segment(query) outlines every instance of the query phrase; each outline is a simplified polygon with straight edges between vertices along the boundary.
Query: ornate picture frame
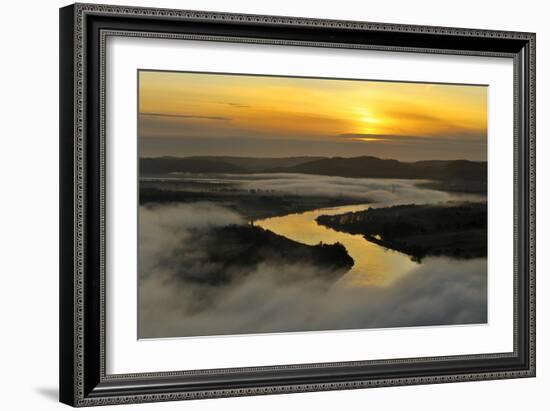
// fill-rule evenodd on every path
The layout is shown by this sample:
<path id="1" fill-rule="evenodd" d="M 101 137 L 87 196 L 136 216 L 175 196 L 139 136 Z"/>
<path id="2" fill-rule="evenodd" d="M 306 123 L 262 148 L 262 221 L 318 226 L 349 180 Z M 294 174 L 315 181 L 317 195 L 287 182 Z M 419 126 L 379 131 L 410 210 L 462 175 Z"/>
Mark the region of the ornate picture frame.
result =
<path id="1" fill-rule="evenodd" d="M 84 406 L 361 388 L 529 377 L 535 377 L 535 34 L 531 33 L 269 16 L 84 4 L 76 4 L 60 9 L 60 214 L 60 401 L 73 406 Z M 407 358 L 356 359 L 352 361 L 284 364 L 227 368 L 189 369 L 153 372 L 110 374 L 106 368 L 107 347 L 106 260 L 108 253 L 105 241 L 109 218 L 106 212 L 107 148 L 105 95 L 110 83 L 106 69 L 106 41 L 112 37 L 123 37 L 212 41 L 236 44 L 260 44 L 459 56 L 475 56 L 510 59 L 513 63 L 514 108 L 513 153 L 514 228 L 513 307 L 513 351 Z"/>

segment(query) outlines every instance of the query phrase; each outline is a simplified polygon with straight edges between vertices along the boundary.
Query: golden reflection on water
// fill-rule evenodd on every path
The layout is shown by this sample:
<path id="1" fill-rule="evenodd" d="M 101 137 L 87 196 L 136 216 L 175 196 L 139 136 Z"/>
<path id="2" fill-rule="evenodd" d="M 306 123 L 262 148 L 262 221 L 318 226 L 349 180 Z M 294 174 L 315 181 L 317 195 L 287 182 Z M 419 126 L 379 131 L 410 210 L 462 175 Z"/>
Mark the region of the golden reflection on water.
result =
<path id="1" fill-rule="evenodd" d="M 292 214 L 255 221 L 256 225 L 298 242 L 311 245 L 316 245 L 320 242 L 331 244 L 338 242 L 343 244 L 355 263 L 351 270 L 339 281 L 351 286 L 387 286 L 405 275 L 418 264 L 412 261 L 409 256 L 395 251 L 386 249 L 366 240 L 363 236 L 339 232 L 318 224 L 315 220 L 319 215 L 333 215 L 359 211 L 367 209 L 370 205 L 352 205 L 339 207 L 320 209 L 297 214 Z"/>

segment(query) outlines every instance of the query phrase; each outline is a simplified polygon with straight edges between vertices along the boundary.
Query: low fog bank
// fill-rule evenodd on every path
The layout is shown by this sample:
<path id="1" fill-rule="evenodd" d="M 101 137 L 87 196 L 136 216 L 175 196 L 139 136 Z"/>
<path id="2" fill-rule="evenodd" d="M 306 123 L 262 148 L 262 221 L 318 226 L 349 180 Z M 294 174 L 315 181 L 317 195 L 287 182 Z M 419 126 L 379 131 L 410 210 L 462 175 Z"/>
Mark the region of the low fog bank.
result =
<path id="1" fill-rule="evenodd" d="M 389 287 L 372 287 L 351 288 L 343 282 L 326 282 L 316 268 L 302 264 L 282 265 L 265 260 L 230 284 L 219 286 L 201 284 L 193 280 L 216 269 L 216 263 L 207 259 L 201 234 L 212 227 L 243 223 L 239 215 L 220 206 L 207 203 L 195 203 L 175 206 L 140 207 L 140 235 L 139 336 L 143 338 L 320 330 L 485 323 L 487 319 L 487 259 L 460 261 L 443 258 L 428 258 L 408 275 Z M 430 190 L 415 189 L 413 185 L 396 180 L 402 190 L 409 190 L 411 196 Z M 392 195 L 392 189 L 384 186 L 376 187 L 374 180 L 371 184 L 371 194 L 379 190 L 382 196 Z M 299 282 L 280 281 L 283 271 L 289 277 L 301 278 Z"/>
<path id="2" fill-rule="evenodd" d="M 241 216 L 235 212 L 215 204 L 207 202 L 199 202 L 188 204 L 180 204 L 176 206 L 154 206 L 150 207 L 142 206 L 139 211 L 139 230 L 140 278 L 166 272 L 171 273 L 175 270 L 173 258 L 177 257 L 188 259 L 180 262 L 190 264 L 187 268 L 192 267 L 200 260 L 201 252 L 197 244 L 190 243 L 196 233 L 209 228 L 243 223 Z M 196 249 L 191 253 L 186 253 L 187 246 Z M 174 255 L 178 251 L 178 256 Z"/>
<path id="3" fill-rule="evenodd" d="M 360 199 L 380 204 L 382 206 L 413 203 L 420 204 L 453 201 L 486 201 L 485 195 L 441 191 L 418 186 L 430 180 L 385 179 L 367 178 L 354 178 L 325 176 L 301 174 L 278 174 L 239 175 L 239 187 L 250 190 L 271 190 L 288 194 L 295 194 L 315 196 L 340 197 Z"/>

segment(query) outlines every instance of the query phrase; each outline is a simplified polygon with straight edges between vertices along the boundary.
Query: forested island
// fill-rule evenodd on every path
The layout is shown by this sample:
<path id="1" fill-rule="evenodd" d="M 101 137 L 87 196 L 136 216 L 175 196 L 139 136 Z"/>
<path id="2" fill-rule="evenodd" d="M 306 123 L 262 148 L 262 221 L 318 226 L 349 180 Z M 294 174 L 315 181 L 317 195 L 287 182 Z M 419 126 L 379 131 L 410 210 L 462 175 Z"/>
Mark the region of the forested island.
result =
<path id="1" fill-rule="evenodd" d="M 270 266 L 277 267 L 292 266 L 313 267 L 315 270 L 294 270 L 292 276 L 283 270 L 276 273 L 278 282 L 294 282 L 320 280 L 331 282 L 339 278 L 349 270 L 354 265 L 354 261 L 349 255 L 345 247 L 340 243 L 310 245 L 302 244 L 258 227 L 251 225 L 228 225 L 194 232 L 190 242 L 193 248 L 200 250 L 200 261 L 198 265 L 204 268 L 197 272 L 186 267 L 177 266 L 182 268 L 178 273 L 181 280 L 191 283 L 215 286 L 227 285 L 238 281 L 258 270 L 261 263 L 269 262 Z M 173 258 L 177 260 L 180 256 L 176 253 Z"/>

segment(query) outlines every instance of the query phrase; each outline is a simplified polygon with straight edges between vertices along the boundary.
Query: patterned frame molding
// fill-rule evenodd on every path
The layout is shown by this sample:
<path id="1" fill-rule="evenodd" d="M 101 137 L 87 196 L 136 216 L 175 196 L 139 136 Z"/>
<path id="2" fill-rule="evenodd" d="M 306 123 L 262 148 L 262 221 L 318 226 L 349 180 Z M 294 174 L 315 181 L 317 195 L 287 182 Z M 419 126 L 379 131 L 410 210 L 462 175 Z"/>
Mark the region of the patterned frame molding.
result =
<path id="1" fill-rule="evenodd" d="M 60 401 L 75 406 L 85 406 L 314 391 L 528 377 L 535 375 L 535 34 L 530 33 L 269 16 L 84 4 L 76 4 L 60 9 L 60 203 L 61 207 L 60 296 Z M 108 375 L 105 371 L 105 86 L 106 39 L 110 36 L 145 37 L 342 48 L 482 56 L 511 58 L 514 62 L 514 185 L 515 196 L 514 233 L 514 351 L 510 353 L 336 363 L 289 365 L 208 370 L 191 370 L 155 373 Z"/>

